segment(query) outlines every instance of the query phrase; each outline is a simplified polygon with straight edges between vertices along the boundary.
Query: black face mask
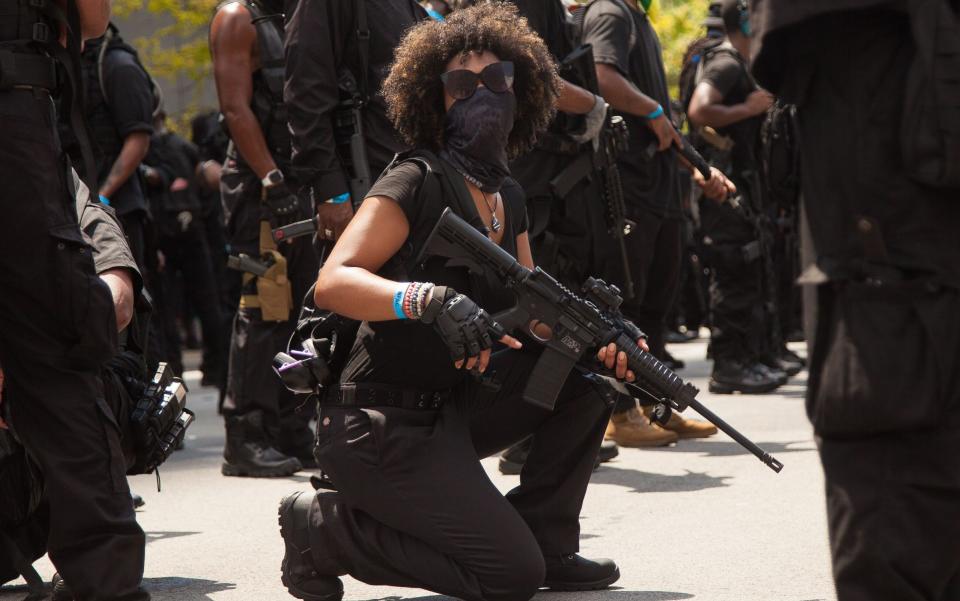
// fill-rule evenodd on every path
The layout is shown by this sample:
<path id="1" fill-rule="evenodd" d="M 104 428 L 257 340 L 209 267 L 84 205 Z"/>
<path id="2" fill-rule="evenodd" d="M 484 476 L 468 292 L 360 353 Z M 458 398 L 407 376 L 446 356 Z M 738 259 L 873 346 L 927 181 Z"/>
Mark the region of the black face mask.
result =
<path id="1" fill-rule="evenodd" d="M 506 148 L 513 127 L 516 101 L 513 92 L 495 93 L 482 86 L 470 98 L 456 101 L 446 114 L 445 136 L 446 140 L 441 156 L 450 162 L 457 170 L 486 193 L 497 193 L 509 172 Z"/>

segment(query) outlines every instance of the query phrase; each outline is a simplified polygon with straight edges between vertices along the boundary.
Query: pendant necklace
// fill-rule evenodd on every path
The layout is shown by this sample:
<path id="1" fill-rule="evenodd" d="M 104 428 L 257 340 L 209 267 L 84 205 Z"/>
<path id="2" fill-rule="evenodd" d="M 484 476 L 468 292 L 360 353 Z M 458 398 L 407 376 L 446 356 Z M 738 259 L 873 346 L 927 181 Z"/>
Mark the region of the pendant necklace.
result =
<path id="1" fill-rule="evenodd" d="M 486 193 L 481 190 L 485 205 L 491 213 L 491 228 L 494 233 L 500 232 L 501 224 L 496 215 L 496 211 L 499 201 L 499 195 L 494 195 L 494 204 L 492 209 L 487 201 Z"/>

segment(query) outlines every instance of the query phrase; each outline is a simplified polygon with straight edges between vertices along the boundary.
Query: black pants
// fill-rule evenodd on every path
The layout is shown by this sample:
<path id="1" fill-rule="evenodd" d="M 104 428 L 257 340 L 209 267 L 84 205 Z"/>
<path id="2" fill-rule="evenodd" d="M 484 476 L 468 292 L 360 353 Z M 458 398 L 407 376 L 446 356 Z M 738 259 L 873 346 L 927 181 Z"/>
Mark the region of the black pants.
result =
<path id="1" fill-rule="evenodd" d="M 960 597 L 960 370 L 960 291 L 925 284 L 926 271 L 919 272 L 916 284 L 871 286 L 852 277 L 819 286 L 816 329 L 807 336 L 812 342 L 808 411 L 820 441 L 820 452 L 826 478 L 827 506 L 834 574 L 839 601 L 954 601 Z M 896 272 L 916 258 L 928 269 L 938 265 L 955 266 L 960 254 L 960 209 L 956 195 L 912 184 L 903 171 L 900 136 L 904 89 L 914 44 L 906 16 L 876 10 L 836 15 L 797 30 L 791 52 L 808 51 L 783 68 L 789 93 L 798 101 L 804 170 L 804 202 L 820 265 L 854 274 L 864 265 L 855 256 L 873 253 L 872 265 Z M 873 217 L 887 248 L 857 247 L 857 221 L 861 214 Z M 945 241 L 937 254 L 923 256 L 937 239 Z"/>
<path id="2" fill-rule="evenodd" d="M 592 383 L 576 371 L 568 380 L 552 413 L 523 402 L 520 397 L 538 354 L 506 351 L 495 354 L 490 364 L 503 385 L 498 393 L 471 382 L 459 389 L 440 411 L 322 408 L 318 430 L 317 461 L 338 487 L 342 501 L 336 508 L 321 502 L 322 523 L 311 532 L 317 548 L 331 549 L 356 579 L 372 584 L 422 588 L 468 600 L 527 600 L 544 582 L 544 557 L 578 552 L 580 509 L 610 411 Z M 488 478 L 478 459 L 498 452 L 532 433 L 537 434 L 517 488 L 502 496 Z"/>
<path id="3" fill-rule="evenodd" d="M 625 237 L 635 294 L 633 299 L 624 301 L 622 311 L 647 335 L 650 349 L 655 356 L 662 357 L 665 345 L 666 316 L 676 297 L 680 279 L 681 264 L 683 256 L 683 217 L 665 218 L 641 208 L 633 208 L 631 216 L 636 225 L 630 234 Z M 624 412 L 634 407 L 635 403 L 632 398 L 624 396 L 617 406 L 616 412 Z"/>
<path id="4" fill-rule="evenodd" d="M 264 321 L 258 308 L 240 308 L 234 319 L 230 345 L 227 388 L 223 407 L 224 411 L 239 414 L 262 410 L 269 429 L 282 449 L 287 438 L 294 434 L 302 437 L 313 410 L 297 410 L 302 402 L 280 384 L 271 366 L 277 352 L 284 351 L 296 324 L 304 296 L 316 280 L 319 270 L 319 259 L 309 237 L 302 237 L 289 244 L 279 244 L 279 250 L 287 260 L 287 276 L 292 285 L 293 309 L 288 320 L 283 322 Z M 222 193 L 228 216 L 228 232 L 232 252 L 259 256 L 259 240 L 261 209 L 259 183 L 254 176 L 225 166 L 223 173 Z M 255 294 L 255 279 L 242 292 Z M 309 445 L 311 435 L 295 443 Z"/>
<path id="5" fill-rule="evenodd" d="M 758 256 L 749 261 L 744 254 L 744 247 L 756 241 L 757 237 L 753 227 L 742 214 L 727 204 L 719 205 L 708 199 L 701 199 L 701 234 L 704 240 L 703 251 L 711 270 L 711 277 L 709 289 L 711 334 L 710 349 L 716 362 L 753 360 L 763 346 L 764 318 L 763 258 Z"/>
<path id="6" fill-rule="evenodd" d="M 83 240 L 77 223 L 76 204 L 67 191 L 65 172 L 55 140 L 50 98 L 27 91 L 0 91 L 0 177 L 6 183 L 0 195 L 0 237 L 5 251 L 0 254 L 0 360 L 5 376 L 12 427 L 43 471 L 50 508 L 49 556 L 57 569 L 84 601 L 149 599 L 140 587 L 143 569 L 145 537 L 136 520 L 127 484 L 118 431 L 105 400 L 99 368 L 116 350 L 116 328 L 110 291 L 95 274 L 89 246 Z"/>
<path id="7" fill-rule="evenodd" d="M 202 224 L 198 217 L 184 230 L 162 234 L 159 238 L 159 246 L 166 259 L 163 275 L 163 288 L 167 294 L 167 303 L 159 308 L 168 340 L 175 345 L 168 350 L 179 359 L 181 352 L 175 321 L 179 304 L 174 301 L 173 291 L 182 290 L 183 295 L 200 320 L 203 336 L 205 377 L 218 384 L 225 382 L 227 369 L 228 333 L 223 329 L 224 321 L 221 313 L 217 282 Z M 184 312 L 185 319 L 191 314 Z"/>

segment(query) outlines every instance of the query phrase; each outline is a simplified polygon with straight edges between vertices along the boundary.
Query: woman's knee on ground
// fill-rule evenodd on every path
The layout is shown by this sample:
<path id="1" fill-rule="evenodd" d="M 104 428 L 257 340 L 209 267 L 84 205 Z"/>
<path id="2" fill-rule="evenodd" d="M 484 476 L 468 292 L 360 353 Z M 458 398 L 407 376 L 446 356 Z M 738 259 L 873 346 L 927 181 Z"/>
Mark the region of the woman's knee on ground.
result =
<path id="1" fill-rule="evenodd" d="M 545 563 L 541 552 L 537 547 L 534 552 L 519 552 L 515 551 L 505 552 L 497 558 L 499 565 L 483 574 L 477 575 L 483 594 L 484 601 L 526 601 L 533 597 L 545 581 Z"/>

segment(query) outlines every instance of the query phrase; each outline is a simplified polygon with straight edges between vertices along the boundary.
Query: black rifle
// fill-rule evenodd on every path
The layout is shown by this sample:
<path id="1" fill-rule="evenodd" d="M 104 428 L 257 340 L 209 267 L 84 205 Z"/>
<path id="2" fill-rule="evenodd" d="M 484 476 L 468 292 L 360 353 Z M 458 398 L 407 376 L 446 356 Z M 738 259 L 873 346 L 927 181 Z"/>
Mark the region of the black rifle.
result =
<path id="1" fill-rule="evenodd" d="M 593 359 L 598 349 L 612 341 L 627 355 L 629 368 L 637 377 L 636 385 L 657 401 L 656 414 L 659 421 L 667 421 L 672 410 L 681 411 L 691 407 L 778 473 L 783 465 L 696 400 L 698 389 L 685 382 L 652 355 L 642 350 L 636 343 L 642 334 L 636 326 L 622 316 L 618 308 L 622 301 L 617 288 L 590 277 L 585 285 L 582 296 L 572 292 L 539 268 L 531 270 L 523 266 L 512 256 L 447 208 L 429 238 L 419 261 L 431 256 L 447 257 L 457 265 L 466 265 L 475 273 L 493 276 L 515 294 L 517 304 L 493 318 L 507 331 L 525 330 L 532 321 L 542 322 L 552 328 L 551 338 L 542 342 L 546 347 L 531 375 L 523 394 L 523 400 L 551 411 L 568 375 L 579 362 Z"/>
<path id="2" fill-rule="evenodd" d="M 607 119 L 596 145 L 584 145 L 585 151 L 575 161 L 549 183 L 555 196 L 565 198 L 572 188 L 585 179 L 598 174 L 602 181 L 607 209 L 607 218 L 610 232 L 617 244 L 621 256 L 624 296 L 628 299 L 634 298 L 634 285 L 624 238 L 629 231 L 625 202 L 617 159 L 628 150 L 629 131 L 623 118 L 608 113 Z M 583 45 L 565 58 L 561 66 L 561 74 L 568 80 L 576 84 L 599 96 L 599 85 L 597 81 L 593 54 L 591 45 Z"/>

